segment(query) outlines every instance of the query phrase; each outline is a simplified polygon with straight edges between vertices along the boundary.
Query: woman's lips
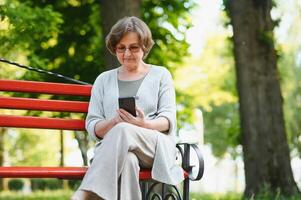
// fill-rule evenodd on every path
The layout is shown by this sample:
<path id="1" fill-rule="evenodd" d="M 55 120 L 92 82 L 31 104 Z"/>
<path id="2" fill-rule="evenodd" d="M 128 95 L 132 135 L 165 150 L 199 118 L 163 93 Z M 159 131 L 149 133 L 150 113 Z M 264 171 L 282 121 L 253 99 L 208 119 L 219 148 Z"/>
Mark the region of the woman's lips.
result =
<path id="1" fill-rule="evenodd" d="M 134 59 L 125 58 L 124 61 L 131 62 L 129 61 L 134 61 Z"/>

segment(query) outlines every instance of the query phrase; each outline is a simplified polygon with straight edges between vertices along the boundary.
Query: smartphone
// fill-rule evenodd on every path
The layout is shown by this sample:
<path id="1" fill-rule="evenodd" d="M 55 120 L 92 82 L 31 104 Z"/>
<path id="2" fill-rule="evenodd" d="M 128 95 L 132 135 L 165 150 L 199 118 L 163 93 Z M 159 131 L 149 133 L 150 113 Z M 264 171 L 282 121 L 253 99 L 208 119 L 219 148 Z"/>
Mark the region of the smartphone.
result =
<path id="1" fill-rule="evenodd" d="M 125 97 L 123 98 L 118 98 L 119 106 L 119 108 L 121 108 L 125 110 L 131 114 L 135 117 L 136 117 L 136 108 L 135 97 Z"/>

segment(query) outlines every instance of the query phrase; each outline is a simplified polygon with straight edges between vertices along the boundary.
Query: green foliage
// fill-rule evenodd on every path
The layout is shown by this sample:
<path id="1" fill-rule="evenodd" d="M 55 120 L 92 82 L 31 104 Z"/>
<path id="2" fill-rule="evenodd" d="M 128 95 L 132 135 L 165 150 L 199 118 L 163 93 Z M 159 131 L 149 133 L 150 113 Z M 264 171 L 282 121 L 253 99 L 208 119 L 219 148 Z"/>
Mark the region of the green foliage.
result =
<path id="1" fill-rule="evenodd" d="M 192 104 L 191 99 L 193 99 L 193 95 L 192 97 L 191 95 L 186 93 L 183 91 L 178 90 L 176 93 L 176 99 L 179 103 L 177 106 L 177 126 L 178 130 L 182 129 L 183 127 L 188 126 L 194 123 L 195 119 L 194 111 L 193 113 L 193 108 L 194 106 Z"/>
<path id="2" fill-rule="evenodd" d="M 208 40 L 203 53 L 199 59 L 189 59 L 185 65 L 181 65 L 175 72 L 175 84 L 178 89 L 177 94 L 177 99 L 180 104 L 178 112 L 178 117 L 179 127 L 187 126 L 187 123 L 195 123 L 196 118 L 195 114 L 196 108 L 202 110 L 203 114 L 205 130 L 204 132 L 205 142 L 211 144 L 214 155 L 222 158 L 226 152 L 230 152 L 233 157 L 238 156 L 237 147 L 240 143 L 240 133 L 239 118 L 237 96 L 235 81 L 234 63 L 232 57 L 232 48 L 231 43 L 225 41 L 227 36 L 225 33 L 220 35 L 214 35 Z"/>
<path id="3" fill-rule="evenodd" d="M 0 193 L 0 200 L 69 200 L 73 192 L 74 191 L 66 190 L 59 190 L 55 191 L 39 191 L 29 194 L 18 193 L 14 192 L 4 192 Z"/>
<path id="4" fill-rule="evenodd" d="M 150 28 L 152 32 L 155 43 L 155 45 L 149 56 L 147 60 L 150 63 L 166 66 L 173 71 L 175 67 L 175 63 L 180 63 L 184 57 L 188 55 L 188 44 L 185 39 L 186 30 L 191 27 L 191 20 L 189 15 L 191 10 L 195 7 L 196 3 L 192 0 L 169 1 L 167 0 L 160 1 L 154 0 L 144 0 L 141 11 L 143 20 L 147 23 Z"/>
<path id="5" fill-rule="evenodd" d="M 205 140 L 208 143 L 212 145 L 212 150 L 214 155 L 222 158 L 225 152 L 232 153 L 233 157 L 237 156 L 235 149 L 241 142 L 240 136 L 241 138 L 240 131 L 238 109 L 238 105 L 235 103 L 229 103 L 227 104 L 225 103 L 220 106 L 213 107 L 212 112 L 204 112 L 204 124 L 206 125 Z"/>
<path id="6" fill-rule="evenodd" d="M 238 193 L 219 194 L 209 194 L 211 193 L 206 194 L 202 194 L 192 193 L 191 198 L 191 200 L 242 200 L 242 195 Z"/>
<path id="7" fill-rule="evenodd" d="M 92 83 L 100 72 L 103 71 L 101 54 L 102 48 L 102 37 L 100 24 L 100 7 L 98 1 L 94 0 L 90 1 L 82 1 L 75 4 L 71 2 L 54 1 L 48 2 L 50 1 L 34 1 L 36 2 L 29 1 L 33 7 L 43 7 L 52 6 L 56 12 L 60 13 L 64 22 L 63 23 L 59 32 L 56 32 L 55 36 L 49 41 L 45 43 L 36 43 L 33 53 L 28 56 L 29 59 L 32 66 L 36 66 L 80 80 Z M 63 80 L 48 76 L 42 76 L 34 72 L 28 72 L 24 78 L 31 80 L 40 80 L 47 81 L 64 82 Z"/>
<path id="8" fill-rule="evenodd" d="M 23 180 L 21 179 L 11 179 L 10 181 L 9 179 L 8 186 L 9 190 L 15 191 L 19 191 L 23 188 L 24 184 Z"/>
<path id="9" fill-rule="evenodd" d="M 301 70 L 300 63 L 299 67 L 295 60 L 296 54 L 299 50 L 295 49 L 287 49 L 286 52 L 283 52 L 279 60 L 280 71 L 282 76 L 282 85 L 284 100 L 285 119 L 288 137 L 289 142 L 291 150 L 298 150 L 294 152 L 300 156 L 301 154 L 301 144 L 300 140 L 301 134 L 300 129 L 301 131 L 301 119 L 300 115 L 301 109 Z"/>
<path id="10" fill-rule="evenodd" d="M 68 183 L 70 189 L 73 190 L 77 190 L 79 187 L 81 183 L 81 180 L 69 180 Z"/>
<path id="11" fill-rule="evenodd" d="M 22 1 L 15 0 L 11 3 L 6 3 L 3 10 L 5 15 L 6 20 L 10 27 L 20 27 L 17 29 L 6 29 L 7 37 L 2 39 L 12 41 L 6 45 L 13 51 L 17 44 L 23 45 L 24 49 L 28 50 L 27 56 L 30 65 L 59 73 L 88 82 L 92 83 L 100 72 L 104 70 L 102 59 L 103 44 L 102 43 L 100 8 L 101 4 L 96 0 L 86 1 L 32 1 L 28 0 Z M 189 16 L 189 10 L 193 8 L 195 4 L 192 0 L 170 1 L 161 1 L 159 5 L 156 0 L 145 0 L 143 4 L 141 11 L 143 18 L 149 25 L 152 31 L 156 46 L 151 53 L 148 59 L 150 63 L 171 67 L 174 63 L 179 62 L 187 55 L 188 44 L 185 40 L 185 34 L 187 29 L 192 25 Z M 35 72 L 27 72 L 24 79 L 34 80 L 55 81 L 63 81 L 52 77 L 39 75 Z"/>
<path id="12" fill-rule="evenodd" d="M 223 7 L 224 5 L 223 9 L 225 13 L 229 20 L 227 24 L 229 25 L 230 23 L 230 7 L 229 0 L 223 0 Z"/>
<path id="13" fill-rule="evenodd" d="M 100 9 L 98 1 L 82 1 L 77 4 L 73 2 L 57 1 L 16 1 L 5 4 L 5 12 L 6 20 L 10 27 L 23 27 L 24 32 L 11 28 L 7 28 L 3 30 L 7 35 L 10 42 L 6 44 L 12 48 L 7 51 L 12 54 L 16 53 L 17 45 L 21 46 L 23 50 L 21 53 L 26 56 L 26 60 L 20 63 L 28 64 L 34 67 L 41 68 L 45 70 L 56 72 L 71 77 L 92 83 L 101 70 L 101 50 L 102 46 L 101 42 Z M 10 151 L 10 158 L 16 158 L 11 160 L 12 164 L 31 165 L 41 165 L 47 163 L 54 164 L 58 156 L 58 144 L 54 145 L 56 149 L 50 148 L 40 149 L 43 139 L 36 135 L 31 135 L 31 133 L 25 133 L 8 140 L 17 147 L 16 151 Z M 28 71 L 20 78 L 27 80 L 52 81 L 57 82 L 64 82 L 63 80 L 47 75 L 42 75 L 36 72 Z M 30 114 L 42 116 L 46 114 L 37 111 L 31 111 Z M 43 158 L 43 154 L 49 156 L 47 161 Z M 55 117 L 59 114 L 53 112 L 51 117 Z M 67 117 L 66 113 L 61 113 L 60 118 L 63 115 Z M 14 5 L 18 11 L 14 12 L 13 7 Z M 57 149 L 57 153 L 52 151 Z M 51 138 L 55 140 L 56 136 Z M 49 96 L 45 98 L 53 98 Z M 62 95 L 59 99 L 63 99 Z M 37 22 L 44 22 L 42 24 Z M 17 77 L 10 77 L 14 79 Z"/>
<path id="14" fill-rule="evenodd" d="M 11 0 L 13 1 L 8 1 L 0 7 L 0 20 L 1 25 L 0 34 L 0 42 L 1 44 L 0 51 L 2 55 L 6 55 L 8 53 L 17 52 L 19 48 L 30 52 L 32 47 L 36 45 L 49 40 L 54 37 L 57 32 L 59 32 L 59 26 L 63 22 L 59 13 L 54 11 L 51 5 L 42 8 L 38 7 L 32 7 L 25 2 L 15 1 L 17 0 Z"/>
<path id="15" fill-rule="evenodd" d="M 51 166 L 58 165 L 58 161 L 59 141 L 58 135 L 54 133 L 56 131 L 47 131 L 23 129 L 19 130 L 19 132 L 11 131 L 8 132 L 5 142 L 5 147 L 8 151 L 8 158 L 7 158 L 12 166 Z"/>
<path id="16" fill-rule="evenodd" d="M 192 0 L 168 1 L 166 0 L 158 2 L 157 0 L 144 0 L 142 7 L 142 18 L 147 23 L 151 30 L 155 43 L 155 45 L 147 59 L 147 62 L 167 67 L 173 72 L 175 72 L 177 67 L 181 67 L 184 58 L 188 56 L 188 49 L 189 45 L 186 41 L 186 32 L 191 26 L 190 12 L 197 4 Z M 183 126 L 192 124 L 195 120 L 194 112 L 191 109 L 190 95 L 176 88 L 177 98 L 177 102 L 182 105 L 178 106 L 178 127 L 180 130 Z"/>
<path id="17" fill-rule="evenodd" d="M 280 192 L 280 188 L 279 187 L 276 191 L 272 192 L 270 191 L 274 191 L 269 187 L 271 186 L 265 185 L 255 197 L 251 197 L 250 199 L 259 200 L 271 199 L 276 200 L 299 200 L 301 197 L 301 195 L 299 194 L 289 194 L 285 195 Z"/>
<path id="18" fill-rule="evenodd" d="M 277 3 L 277 12 L 282 13 L 282 18 L 290 17 L 293 20 L 287 21 L 282 21 L 280 24 L 282 27 L 285 22 L 285 27 L 288 27 L 287 34 L 285 34 L 285 38 L 282 34 L 282 40 L 278 40 L 277 49 L 279 49 L 280 55 L 278 62 L 279 69 L 281 81 L 281 87 L 284 100 L 284 110 L 286 127 L 290 148 L 292 151 L 292 156 L 301 156 L 301 118 L 300 114 L 301 110 L 301 58 L 300 53 L 301 49 L 301 43 L 300 39 L 301 31 L 301 27 L 300 23 L 301 17 L 299 13 L 301 6 L 297 2 L 293 2 L 288 5 L 286 1 L 282 0 L 278 0 Z"/>
<path id="19" fill-rule="evenodd" d="M 291 196 L 290 197 L 284 196 L 278 193 L 276 194 L 272 194 L 265 190 L 262 190 L 260 194 L 256 197 L 248 198 L 243 198 L 242 194 L 238 193 L 217 194 L 199 194 L 193 193 L 191 196 L 191 200 L 299 200 L 300 198 L 300 196 L 299 195 Z"/>
<path id="20" fill-rule="evenodd" d="M 33 191 L 40 190 L 57 190 L 61 188 L 62 188 L 62 180 L 56 179 L 31 179 L 31 187 Z"/>
<path id="21" fill-rule="evenodd" d="M 271 47 L 269 48 L 274 48 L 274 43 L 275 43 L 274 39 L 274 35 L 273 31 L 260 30 L 259 34 L 258 35 L 258 39 L 261 43 L 266 45 L 267 46 Z"/>

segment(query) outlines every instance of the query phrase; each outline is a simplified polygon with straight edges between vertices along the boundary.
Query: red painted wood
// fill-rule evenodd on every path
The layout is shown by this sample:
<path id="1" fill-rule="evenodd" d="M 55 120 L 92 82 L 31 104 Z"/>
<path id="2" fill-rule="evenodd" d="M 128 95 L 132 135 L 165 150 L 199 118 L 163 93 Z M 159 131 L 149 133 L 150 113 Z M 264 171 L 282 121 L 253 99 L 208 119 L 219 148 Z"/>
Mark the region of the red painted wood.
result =
<path id="1" fill-rule="evenodd" d="M 0 177 L 3 178 L 51 178 L 72 179 L 82 179 L 86 172 L 88 168 L 89 167 L 0 167 Z M 142 180 L 147 180 L 151 179 L 151 169 L 141 169 L 139 175 L 139 179 Z M 185 171 L 183 176 L 187 177 L 188 175 Z"/>
<path id="2" fill-rule="evenodd" d="M 24 178 L 60 178 L 81 179 L 84 175 L 86 172 L 87 168 L 85 167 L 0 167 L 0 177 L 5 178 L 13 178 L 17 177 Z"/>
<path id="3" fill-rule="evenodd" d="M 88 168 L 86 167 L 0 167 L 0 177 L 3 178 L 52 178 L 73 179 L 82 179 L 86 172 Z M 140 171 L 139 178 L 141 180 L 146 180 L 151 178 L 151 170 L 144 169 Z"/>
<path id="4" fill-rule="evenodd" d="M 87 112 L 89 103 L 87 102 L 76 101 L 54 100 L 35 99 L 29 98 L 5 97 L 0 97 L 0 108 L 18 109 L 33 110 L 53 111 L 76 112 Z"/>
<path id="5" fill-rule="evenodd" d="M 1 115 L 0 115 L 0 126 L 3 127 L 9 127 L 30 128 L 35 128 L 52 129 L 73 130 L 85 130 L 85 121 L 82 119 L 70 119 L 50 118 L 35 117 L 25 116 Z"/>
<path id="6" fill-rule="evenodd" d="M 86 96 L 90 96 L 91 92 L 92 85 L 80 85 L 72 84 L 58 83 L 42 82 L 30 81 L 10 80 L 0 80 L 0 91 L 4 91 L 25 92 L 37 93 L 48 94 L 69 95 Z"/>

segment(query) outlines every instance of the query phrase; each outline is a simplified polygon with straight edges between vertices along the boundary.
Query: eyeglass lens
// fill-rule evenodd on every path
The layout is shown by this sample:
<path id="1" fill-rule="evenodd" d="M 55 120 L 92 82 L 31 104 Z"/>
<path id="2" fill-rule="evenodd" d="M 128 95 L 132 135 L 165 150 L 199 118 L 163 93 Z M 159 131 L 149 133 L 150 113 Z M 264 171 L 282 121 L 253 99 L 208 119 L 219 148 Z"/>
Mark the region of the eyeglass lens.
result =
<path id="1" fill-rule="evenodd" d="M 139 51 L 140 50 L 140 46 L 138 45 L 131 45 L 128 47 L 127 47 L 123 45 L 120 45 L 116 47 L 116 51 L 120 53 L 124 53 L 126 50 L 127 48 L 130 52 L 134 53 Z"/>

